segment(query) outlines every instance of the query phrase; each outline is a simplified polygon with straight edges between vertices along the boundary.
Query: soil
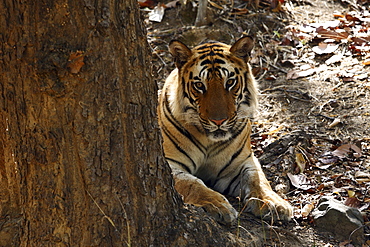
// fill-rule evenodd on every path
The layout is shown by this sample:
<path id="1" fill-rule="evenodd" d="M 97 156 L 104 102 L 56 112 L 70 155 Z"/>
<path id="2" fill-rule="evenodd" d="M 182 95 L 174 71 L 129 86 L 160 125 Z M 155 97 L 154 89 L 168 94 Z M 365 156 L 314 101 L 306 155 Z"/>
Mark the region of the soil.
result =
<path id="1" fill-rule="evenodd" d="M 208 7 L 208 25 L 200 27 L 194 27 L 197 3 L 189 1 L 187 5 L 166 9 L 163 20 L 159 23 L 146 20 L 149 42 L 153 50 L 153 71 L 160 87 L 168 74 L 174 67 L 171 56 L 167 50 L 170 40 L 177 39 L 192 47 L 206 40 L 217 40 L 229 44 L 243 35 L 250 35 L 255 38 L 256 44 L 251 62 L 259 84 L 259 111 L 254 122 L 253 139 L 254 149 L 273 187 L 293 205 L 295 210 L 294 218 L 290 223 L 276 222 L 266 222 L 243 213 L 236 225 L 228 228 L 232 233 L 244 238 L 255 240 L 258 246 L 351 246 L 350 241 L 340 241 L 331 233 L 318 231 L 305 205 L 316 206 L 321 196 L 330 195 L 345 203 L 350 196 L 356 198 L 356 205 L 351 205 L 359 208 L 364 217 L 365 246 L 370 245 L 369 212 L 370 196 L 370 180 L 361 181 L 356 178 L 359 172 L 370 173 L 370 91 L 369 66 L 364 64 L 370 53 L 355 54 L 349 50 L 349 44 L 342 43 L 337 51 L 324 54 L 313 53 L 313 47 L 320 43 L 315 39 L 309 39 L 306 43 L 290 37 L 300 27 L 313 23 L 325 23 L 335 20 L 333 13 L 344 13 L 361 12 L 364 7 L 354 1 L 324 1 L 320 0 L 300 1 L 286 1 L 282 9 L 261 6 L 258 9 L 244 1 L 212 0 Z M 312 186 L 305 188 L 293 184 L 286 174 L 303 174 Z M 352 144 L 362 149 L 360 153 L 350 150 L 342 151 L 343 157 L 333 156 L 333 151 L 341 148 L 345 144 Z M 341 60 L 333 63 L 327 63 L 328 58 L 337 54 L 344 54 Z M 309 69 L 314 71 L 304 76 L 291 76 Z M 241 207 L 235 198 L 229 199 L 237 209 Z M 279 148 L 275 148 L 284 138 L 288 141 Z"/>

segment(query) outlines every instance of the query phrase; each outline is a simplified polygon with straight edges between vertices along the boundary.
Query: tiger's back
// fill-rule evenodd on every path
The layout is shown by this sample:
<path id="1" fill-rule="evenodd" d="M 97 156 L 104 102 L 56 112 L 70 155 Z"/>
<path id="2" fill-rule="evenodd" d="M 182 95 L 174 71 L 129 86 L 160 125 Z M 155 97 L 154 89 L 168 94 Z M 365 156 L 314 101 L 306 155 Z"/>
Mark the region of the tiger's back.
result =
<path id="1" fill-rule="evenodd" d="M 236 212 L 220 193 L 236 196 L 240 196 L 246 200 L 251 197 L 264 198 L 262 190 L 268 189 L 272 191 L 257 160 L 252 153 L 250 142 L 250 134 L 251 130 L 250 119 L 253 115 L 257 106 L 257 87 L 248 63 L 250 50 L 254 47 L 252 38 L 246 37 L 239 40 L 232 46 L 216 42 L 211 42 L 200 45 L 191 50 L 179 41 L 170 42 L 170 52 L 174 57 L 177 68 L 170 74 L 165 83 L 159 98 L 158 116 L 164 141 L 163 146 L 166 159 L 171 167 L 174 176 L 176 189 L 183 195 L 185 202 L 194 204 L 203 207 L 220 221 L 232 221 L 236 216 Z M 257 211 L 252 205 L 250 211 Z"/>

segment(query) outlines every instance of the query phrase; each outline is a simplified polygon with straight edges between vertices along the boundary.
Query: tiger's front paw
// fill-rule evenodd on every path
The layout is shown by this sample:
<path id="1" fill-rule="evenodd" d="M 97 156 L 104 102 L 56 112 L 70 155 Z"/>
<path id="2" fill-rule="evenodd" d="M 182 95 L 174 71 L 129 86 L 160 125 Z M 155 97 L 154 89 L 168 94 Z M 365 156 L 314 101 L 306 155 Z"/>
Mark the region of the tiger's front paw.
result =
<path id="1" fill-rule="evenodd" d="M 205 211 L 219 222 L 228 224 L 232 222 L 237 218 L 238 214 L 236 210 L 235 210 L 224 196 L 216 192 L 213 193 L 215 193 L 212 197 L 204 198 L 207 199 L 201 202 L 199 206 L 202 206 Z"/>
<path id="2" fill-rule="evenodd" d="M 267 220 L 272 219 L 277 220 L 290 221 L 292 217 L 293 213 L 293 208 L 290 203 L 286 201 L 273 191 L 271 191 L 258 198 L 257 197 L 253 197 L 246 199 L 246 210 L 252 213 L 256 216 Z"/>
<path id="3" fill-rule="evenodd" d="M 201 180 L 197 179 L 185 179 L 178 176 L 175 179 L 175 187 L 178 192 L 182 195 L 185 203 L 194 205 L 200 207 L 204 208 L 204 210 L 219 222 L 228 224 L 232 222 L 236 219 L 238 214 L 237 212 L 223 195 L 205 186 Z"/>

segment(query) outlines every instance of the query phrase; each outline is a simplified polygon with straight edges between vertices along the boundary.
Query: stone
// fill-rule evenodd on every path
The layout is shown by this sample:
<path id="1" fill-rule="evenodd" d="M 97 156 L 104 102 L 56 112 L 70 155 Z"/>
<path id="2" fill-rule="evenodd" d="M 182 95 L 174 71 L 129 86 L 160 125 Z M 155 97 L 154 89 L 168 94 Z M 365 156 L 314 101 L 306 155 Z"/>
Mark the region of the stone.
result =
<path id="1" fill-rule="evenodd" d="M 321 198 L 317 207 L 313 210 L 312 215 L 316 226 L 319 231 L 330 232 L 334 234 L 336 239 L 340 241 L 348 240 L 352 240 L 352 244 L 361 246 L 365 242 L 364 230 L 363 226 L 364 222 L 363 218 L 360 212 L 357 208 L 350 207 L 345 205 L 341 202 L 330 197 Z"/>

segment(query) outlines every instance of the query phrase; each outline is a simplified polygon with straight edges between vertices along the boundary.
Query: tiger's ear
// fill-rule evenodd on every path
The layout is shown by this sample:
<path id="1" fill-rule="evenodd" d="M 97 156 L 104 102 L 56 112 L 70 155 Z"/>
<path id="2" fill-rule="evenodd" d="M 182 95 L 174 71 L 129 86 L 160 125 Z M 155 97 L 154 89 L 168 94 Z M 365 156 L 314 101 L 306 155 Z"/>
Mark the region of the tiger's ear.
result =
<path id="1" fill-rule="evenodd" d="M 176 40 L 172 40 L 169 45 L 169 50 L 173 57 L 177 68 L 180 69 L 188 60 L 192 54 L 191 50 L 184 44 L 181 42 Z"/>
<path id="2" fill-rule="evenodd" d="M 249 60 L 251 50 L 253 49 L 254 45 L 254 41 L 252 37 L 248 36 L 241 38 L 234 43 L 230 49 L 230 52 L 234 55 L 247 61 Z"/>

